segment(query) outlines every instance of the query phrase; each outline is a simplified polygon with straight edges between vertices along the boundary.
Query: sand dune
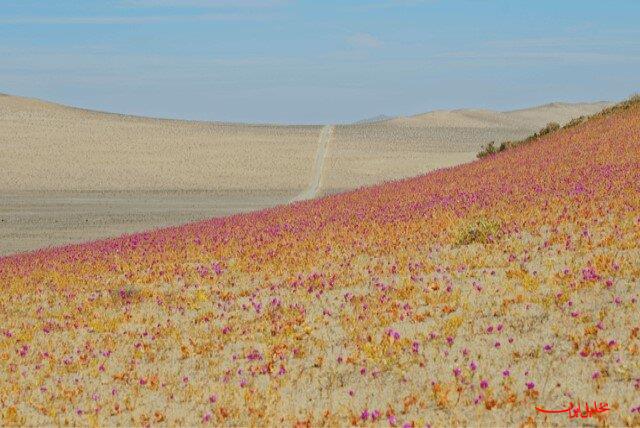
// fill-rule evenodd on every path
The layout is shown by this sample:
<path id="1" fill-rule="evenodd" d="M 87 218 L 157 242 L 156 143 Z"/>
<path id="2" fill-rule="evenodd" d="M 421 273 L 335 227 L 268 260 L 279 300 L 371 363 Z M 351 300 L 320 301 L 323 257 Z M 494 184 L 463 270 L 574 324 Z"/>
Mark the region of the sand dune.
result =
<path id="1" fill-rule="evenodd" d="M 309 164 L 313 163 L 320 126 L 277 126 L 195 122 L 152 119 L 88 111 L 18 97 L 3 97 L 0 101 L 0 140 L 3 151 L 0 167 L 5 173 L 0 178 L 0 190 L 240 190 L 247 191 L 282 190 L 293 191 L 305 188 L 310 177 Z"/>
<path id="2" fill-rule="evenodd" d="M 576 117 L 584 115 L 592 115 L 613 104 L 608 102 L 597 102 L 593 103 L 552 103 L 540 106 L 524 109 L 503 112 L 479 109 L 439 110 L 408 117 L 396 118 L 383 123 L 392 126 L 426 127 L 435 128 L 441 127 L 486 128 L 525 129 L 529 131 L 535 131 L 550 122 L 556 122 L 563 124 Z"/>
<path id="3" fill-rule="evenodd" d="M 574 117 L 594 113 L 608 104 L 554 104 L 504 113 L 485 110 L 438 111 L 415 116 L 370 123 L 336 126 L 330 139 L 321 140 L 322 126 L 254 125 L 145 118 L 86 110 L 42 101 L 3 95 L 0 99 L 0 206 L 0 255 L 30 250 L 46 246 L 95 239 L 210 217 L 257 209 L 287 202 L 313 188 L 313 195 L 328 194 L 389 180 L 407 177 L 473 160 L 482 143 L 525 137 L 552 120 L 563 123 Z M 319 147 L 323 148 L 322 171 L 314 169 Z"/>

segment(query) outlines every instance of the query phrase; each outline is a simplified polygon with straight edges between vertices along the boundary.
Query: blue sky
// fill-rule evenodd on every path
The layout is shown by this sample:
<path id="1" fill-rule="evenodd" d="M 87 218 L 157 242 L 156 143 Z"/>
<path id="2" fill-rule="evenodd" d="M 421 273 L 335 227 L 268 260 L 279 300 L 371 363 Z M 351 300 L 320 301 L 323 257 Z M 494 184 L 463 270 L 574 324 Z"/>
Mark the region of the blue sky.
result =
<path id="1" fill-rule="evenodd" d="M 229 0 L 0 0 L 0 92 L 46 99 L 87 108 L 142 115 L 204 120 L 297 123 L 341 123 L 382 114 L 407 115 L 435 109 L 474 107 L 509 109 L 556 101 L 618 100 L 640 90 L 640 1 L 543 0 L 529 1 L 381 0 L 377 1 Z"/>

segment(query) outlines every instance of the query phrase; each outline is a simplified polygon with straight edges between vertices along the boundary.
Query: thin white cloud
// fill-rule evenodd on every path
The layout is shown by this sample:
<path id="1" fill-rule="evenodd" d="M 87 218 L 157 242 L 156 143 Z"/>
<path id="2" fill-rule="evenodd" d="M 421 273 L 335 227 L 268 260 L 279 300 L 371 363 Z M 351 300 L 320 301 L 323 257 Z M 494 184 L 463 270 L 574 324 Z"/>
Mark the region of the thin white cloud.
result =
<path id="1" fill-rule="evenodd" d="M 490 52 L 461 51 L 457 52 L 449 52 L 432 56 L 432 58 L 462 60 L 489 60 L 494 61 L 507 60 L 530 60 L 538 62 L 542 60 L 551 61 L 592 62 L 608 62 L 612 61 L 635 62 L 639 60 L 640 56 L 636 55 L 609 53 L 587 52 Z"/>
<path id="2" fill-rule="evenodd" d="M 121 6 L 129 7 L 150 8 L 238 8 L 261 8 L 278 6 L 290 2 L 289 0 L 122 0 L 120 3 Z"/>
<path id="3" fill-rule="evenodd" d="M 368 33 L 356 33 L 346 38 L 347 43 L 354 47 L 358 48 L 362 48 L 373 49 L 381 47 L 382 44 L 379 39 L 372 35 Z"/>
<path id="4" fill-rule="evenodd" d="M 209 13 L 205 14 L 195 14 L 166 16 L 158 15 L 130 16 L 60 16 L 56 17 L 34 16 L 0 17 L 0 24 L 9 25 L 105 25 L 128 24 L 148 24 L 172 22 L 198 22 L 221 21 L 245 21 L 269 19 L 273 17 L 263 15 L 232 13 Z"/>

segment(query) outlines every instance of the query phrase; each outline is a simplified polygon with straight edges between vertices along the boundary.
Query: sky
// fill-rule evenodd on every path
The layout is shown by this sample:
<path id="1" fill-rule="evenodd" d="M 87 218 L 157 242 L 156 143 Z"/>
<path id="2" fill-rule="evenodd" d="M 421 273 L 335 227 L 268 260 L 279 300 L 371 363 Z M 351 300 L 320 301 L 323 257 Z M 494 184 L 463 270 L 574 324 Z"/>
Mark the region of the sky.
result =
<path id="1" fill-rule="evenodd" d="M 640 89 L 640 1 L 544 0 L 377 0 L 103 0 L 0 0 L 0 92 L 43 99 L 86 108 L 146 116 L 218 121 L 288 123 L 343 123 L 380 115 L 409 115 L 437 109 L 480 108 L 507 110 L 558 101 L 574 102 L 623 99 Z"/>

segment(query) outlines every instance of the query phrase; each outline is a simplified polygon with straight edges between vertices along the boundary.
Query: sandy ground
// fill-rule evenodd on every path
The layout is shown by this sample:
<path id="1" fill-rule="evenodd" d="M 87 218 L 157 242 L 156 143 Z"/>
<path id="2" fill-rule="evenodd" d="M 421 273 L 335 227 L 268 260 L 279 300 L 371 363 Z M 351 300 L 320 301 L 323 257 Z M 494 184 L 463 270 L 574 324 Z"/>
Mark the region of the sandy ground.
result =
<path id="1" fill-rule="evenodd" d="M 292 195 L 288 192 L 264 192 L 260 194 L 252 194 L 224 191 L 141 191 L 98 192 L 78 191 L 22 191 L 0 193 L 0 255 L 19 253 L 52 245 L 86 241 L 173 225 L 208 218 L 252 211 L 288 202 Z"/>
<path id="2" fill-rule="evenodd" d="M 131 232 L 256 209 L 309 197 L 309 188 L 316 195 L 330 194 L 362 186 L 415 175 L 473 160 L 480 146 L 488 141 L 523 138 L 552 120 L 565 122 L 574 117 L 599 111 L 606 104 L 552 104 L 535 108 L 502 113 L 483 110 L 441 111 L 375 123 L 337 126 L 323 139 L 322 126 L 282 126 L 195 122 L 144 118 L 84 110 L 20 97 L 0 95 L 0 256 L 47 246 L 97 239 Z"/>

